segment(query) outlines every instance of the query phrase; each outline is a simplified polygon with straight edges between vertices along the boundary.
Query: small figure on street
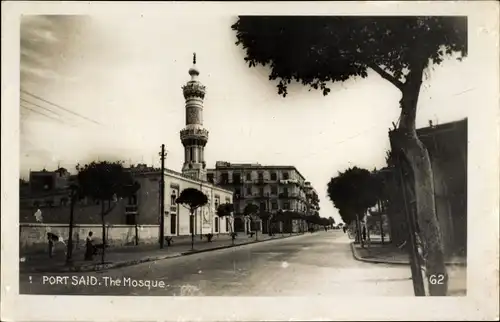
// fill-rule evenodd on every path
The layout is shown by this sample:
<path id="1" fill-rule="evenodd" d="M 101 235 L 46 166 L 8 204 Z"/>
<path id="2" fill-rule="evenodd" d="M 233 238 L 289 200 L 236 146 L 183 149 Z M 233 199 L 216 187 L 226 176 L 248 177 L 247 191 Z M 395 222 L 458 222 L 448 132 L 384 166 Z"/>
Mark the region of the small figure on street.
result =
<path id="1" fill-rule="evenodd" d="M 366 226 L 363 225 L 362 228 L 362 235 L 363 241 L 366 241 L 367 234 L 366 230 Z"/>
<path id="2" fill-rule="evenodd" d="M 92 260 L 93 258 L 94 252 L 93 237 L 92 239 L 93 233 L 94 232 L 90 231 L 86 239 L 86 248 L 85 255 L 84 259 L 88 261 Z"/>

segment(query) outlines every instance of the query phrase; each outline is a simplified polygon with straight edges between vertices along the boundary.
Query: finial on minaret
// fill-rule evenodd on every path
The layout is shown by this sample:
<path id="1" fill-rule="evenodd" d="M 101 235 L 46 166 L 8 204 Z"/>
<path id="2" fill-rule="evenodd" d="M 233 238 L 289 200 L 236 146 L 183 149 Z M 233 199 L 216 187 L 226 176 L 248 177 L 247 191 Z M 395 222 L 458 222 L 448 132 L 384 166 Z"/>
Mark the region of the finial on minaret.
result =
<path id="1" fill-rule="evenodd" d="M 193 78 L 194 81 L 195 79 L 195 77 L 199 75 L 199 71 L 196 66 L 196 53 L 193 53 L 193 65 L 191 69 L 190 67 L 189 73 Z"/>

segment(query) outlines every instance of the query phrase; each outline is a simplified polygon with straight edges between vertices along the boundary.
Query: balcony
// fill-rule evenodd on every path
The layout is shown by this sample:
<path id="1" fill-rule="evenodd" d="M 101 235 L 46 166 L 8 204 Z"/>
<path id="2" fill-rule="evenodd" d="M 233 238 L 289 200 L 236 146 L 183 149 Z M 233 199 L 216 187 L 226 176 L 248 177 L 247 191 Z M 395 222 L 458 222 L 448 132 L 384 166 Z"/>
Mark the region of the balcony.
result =
<path id="1" fill-rule="evenodd" d="M 254 182 L 257 184 L 265 184 L 268 182 L 263 178 L 259 178 Z"/>
<path id="2" fill-rule="evenodd" d="M 136 205 L 126 205 L 125 208 L 125 214 L 137 214 L 138 212 L 138 206 Z"/>

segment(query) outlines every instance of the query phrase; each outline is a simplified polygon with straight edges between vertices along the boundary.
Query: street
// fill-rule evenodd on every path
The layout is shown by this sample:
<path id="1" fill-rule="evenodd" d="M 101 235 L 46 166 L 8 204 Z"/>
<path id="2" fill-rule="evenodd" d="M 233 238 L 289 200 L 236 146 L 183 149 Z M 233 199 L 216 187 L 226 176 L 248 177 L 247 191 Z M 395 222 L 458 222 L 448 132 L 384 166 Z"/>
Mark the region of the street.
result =
<path id="1" fill-rule="evenodd" d="M 339 231 L 328 231 L 272 241 L 213 251 L 94 273 L 79 273 L 57 274 L 34 274 L 20 274 L 20 294 L 100 295 L 194 296 L 347 296 L 351 295 L 370 296 L 413 296 L 410 270 L 409 266 L 393 266 L 382 264 L 372 264 L 356 261 L 353 257 L 347 235 Z M 110 285 L 113 280 L 118 282 Z"/>

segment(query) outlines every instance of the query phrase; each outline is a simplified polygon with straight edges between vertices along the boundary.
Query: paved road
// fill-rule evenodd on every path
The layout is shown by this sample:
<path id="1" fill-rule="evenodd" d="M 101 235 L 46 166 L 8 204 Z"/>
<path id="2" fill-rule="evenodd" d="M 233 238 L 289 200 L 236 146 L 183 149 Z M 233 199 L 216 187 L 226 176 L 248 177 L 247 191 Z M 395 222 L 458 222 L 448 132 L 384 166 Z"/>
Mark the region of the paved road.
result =
<path id="1" fill-rule="evenodd" d="M 409 267 L 405 266 L 374 265 L 353 260 L 348 237 L 340 231 L 330 231 L 310 234 L 284 239 L 187 256 L 94 273 L 51 274 L 23 274 L 20 278 L 20 294 L 128 295 L 171 296 L 324 296 L 336 295 L 413 296 Z M 130 285 L 135 281 L 149 280 L 150 288 Z M 110 285 L 110 278 L 114 281 L 120 281 L 120 286 Z M 53 282 L 59 280 L 59 285 L 49 285 L 49 277 Z M 86 284 L 97 283 L 94 287 Z"/>

